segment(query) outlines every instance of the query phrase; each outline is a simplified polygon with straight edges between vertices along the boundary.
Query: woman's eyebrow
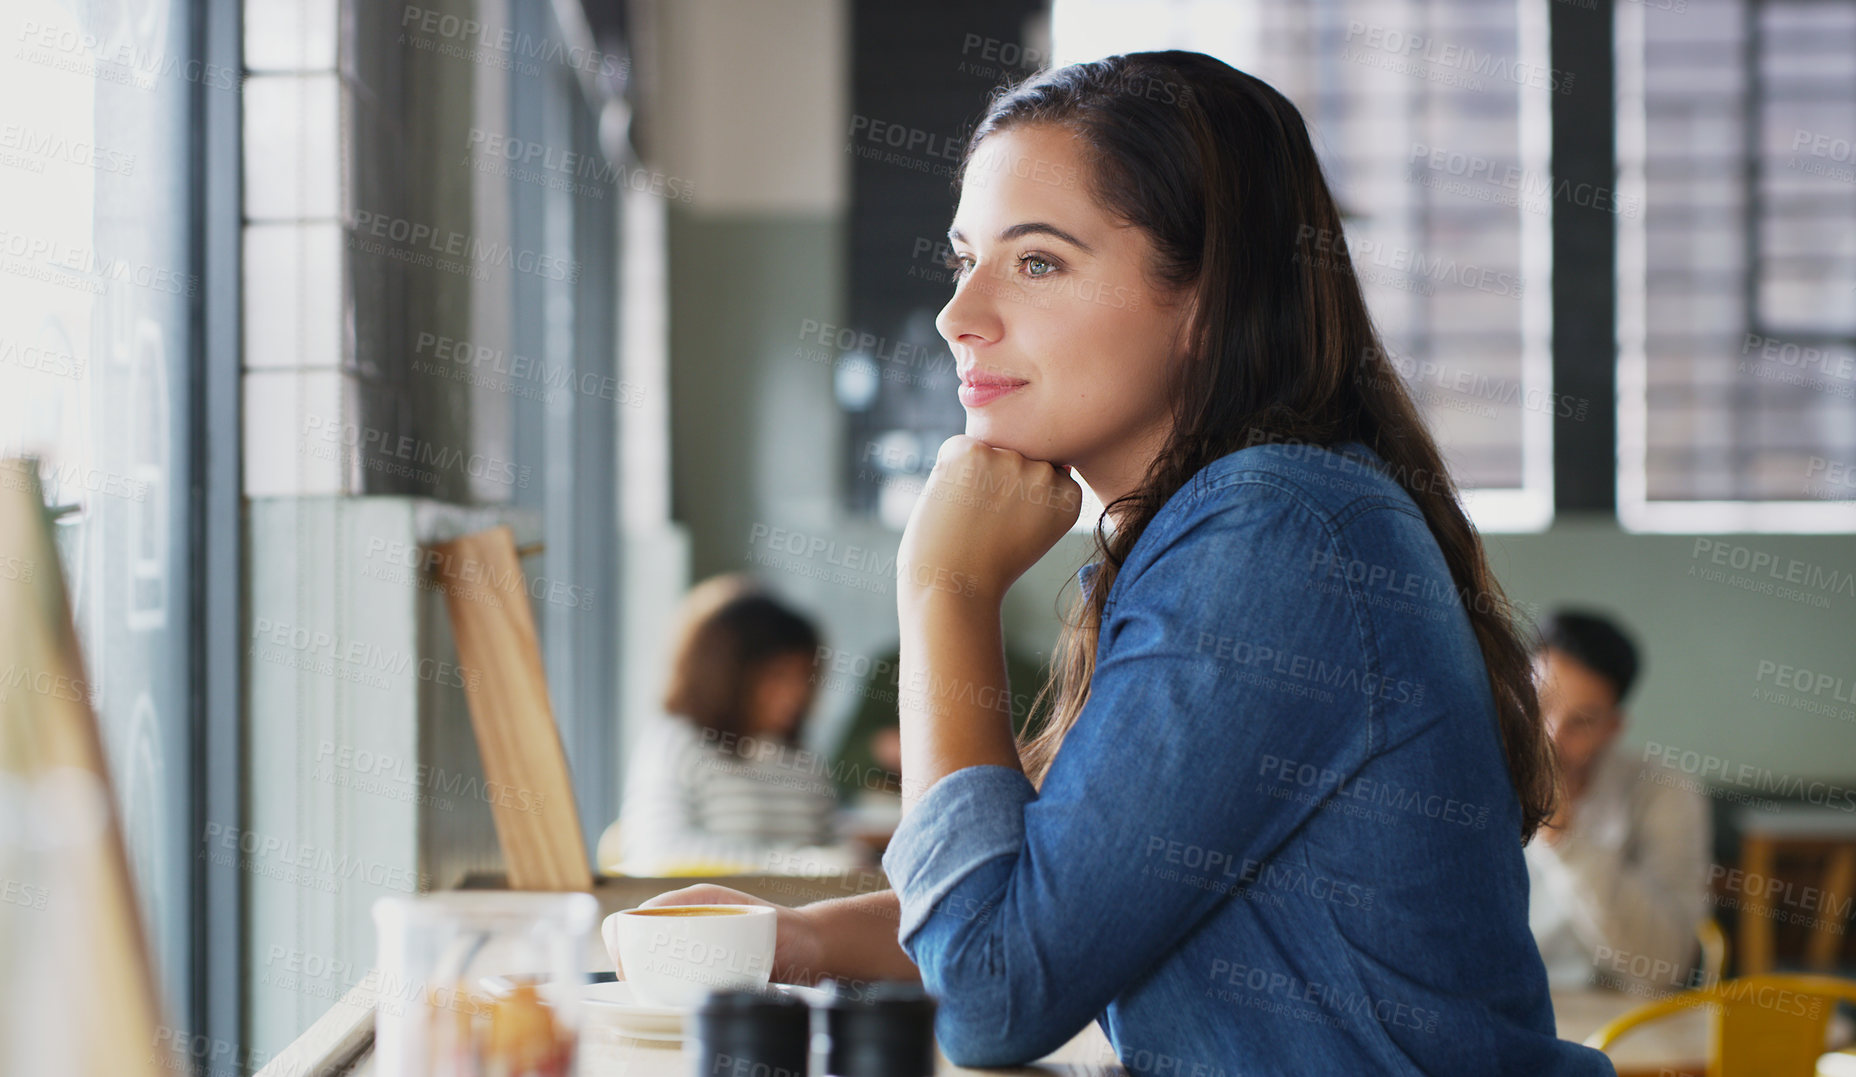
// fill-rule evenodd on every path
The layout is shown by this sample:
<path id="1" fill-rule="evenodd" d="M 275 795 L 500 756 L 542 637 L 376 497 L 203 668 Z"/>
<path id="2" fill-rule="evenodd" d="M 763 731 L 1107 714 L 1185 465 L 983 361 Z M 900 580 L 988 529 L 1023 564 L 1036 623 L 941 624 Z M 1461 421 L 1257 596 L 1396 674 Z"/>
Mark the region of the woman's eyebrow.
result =
<path id="1" fill-rule="evenodd" d="M 1032 221 L 1011 225 L 1000 232 L 997 238 L 997 242 L 1005 242 L 1025 235 L 1036 234 L 1046 234 L 1070 244 L 1087 253 L 1094 254 L 1093 249 L 1069 233 L 1048 223 Z M 956 228 L 950 228 L 947 234 L 951 242 L 966 242 L 966 237 Z"/>

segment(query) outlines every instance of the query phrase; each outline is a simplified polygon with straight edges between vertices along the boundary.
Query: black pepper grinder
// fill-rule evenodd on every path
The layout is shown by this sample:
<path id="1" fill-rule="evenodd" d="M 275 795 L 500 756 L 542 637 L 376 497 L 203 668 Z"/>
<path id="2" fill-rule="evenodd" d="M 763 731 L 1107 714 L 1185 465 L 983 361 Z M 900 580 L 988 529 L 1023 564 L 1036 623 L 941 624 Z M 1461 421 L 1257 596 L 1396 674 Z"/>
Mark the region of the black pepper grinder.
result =
<path id="1" fill-rule="evenodd" d="M 831 980 L 823 1007 L 829 1044 L 825 1073 L 828 1077 L 932 1077 L 936 1067 L 936 1042 L 934 1036 L 935 1001 L 921 984 L 905 981 L 848 982 Z"/>
<path id="2" fill-rule="evenodd" d="M 697 1038 L 693 1077 L 808 1077 L 810 1038 L 810 1008 L 804 1000 L 774 988 L 710 991 L 694 1013 Z"/>

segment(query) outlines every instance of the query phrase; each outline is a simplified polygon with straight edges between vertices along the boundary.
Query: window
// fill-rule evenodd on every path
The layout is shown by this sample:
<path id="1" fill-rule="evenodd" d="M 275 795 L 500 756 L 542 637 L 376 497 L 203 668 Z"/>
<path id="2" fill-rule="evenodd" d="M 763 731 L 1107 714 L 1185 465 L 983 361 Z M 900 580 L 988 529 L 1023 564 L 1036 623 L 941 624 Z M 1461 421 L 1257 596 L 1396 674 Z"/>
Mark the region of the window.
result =
<path id="1" fill-rule="evenodd" d="M 194 92 L 235 92 L 235 71 L 192 62 L 189 8 L 177 3 L 86 5 L 83 18 L 51 0 L 26 0 L 9 6 L 11 43 L 0 63 L 0 456 L 38 455 L 47 498 L 56 508 L 62 563 L 109 762 L 133 878 L 165 1001 L 172 1017 L 184 1017 L 192 985 L 192 791 L 197 781 L 189 740 L 193 701 L 191 599 L 191 396 L 196 340 L 192 309 L 202 284 L 193 253 L 191 103 Z"/>
<path id="2" fill-rule="evenodd" d="M 1477 526 L 1486 530 L 1539 530 L 1552 518 L 1552 424 L 1556 411 L 1592 406 L 1553 395 L 1550 366 L 1550 218 L 1568 197 L 1553 186 L 1547 168 L 1550 95 L 1569 86 L 1569 76 L 1548 67 L 1545 4 L 1451 0 L 1395 9 L 1361 0 L 1312 4 L 1154 0 L 1133 14 L 1128 4 L 1097 0 L 1055 0 L 1052 19 L 1052 61 L 1061 64 L 1121 52 L 1178 47 L 1207 52 L 1274 85 L 1301 109 L 1348 223 L 1345 242 L 1388 350 L 1440 442 Z"/>
<path id="3" fill-rule="evenodd" d="M 1619 222 L 1619 516 L 1628 529 L 1664 531 L 1844 531 L 1856 529 L 1856 155 L 1856 7 L 1805 0 L 1672 0 L 1668 3 L 1620 4 L 1617 10 L 1620 190 L 1641 197 L 1645 213 Z"/>
<path id="4" fill-rule="evenodd" d="M 514 486 L 512 503 L 537 514 L 545 548 L 524 561 L 548 677 L 549 697 L 570 766 L 589 858 L 604 823 L 618 813 L 614 721 L 618 688 L 612 656 L 618 653 L 618 577 L 611 539 L 618 525 L 617 444 L 621 409 L 632 410 L 632 387 L 616 381 L 617 320 L 614 303 L 620 200 L 631 171 L 602 157 L 597 120 L 573 66 L 550 62 L 514 72 L 509 80 L 511 137 L 544 153 L 548 169 L 513 169 L 508 188 L 514 246 L 554 258 L 572 272 L 509 274 L 512 354 L 530 357 L 547 392 L 512 392 L 493 404 L 479 400 L 487 413 L 510 408 L 515 464 L 534 479 Z M 511 5 L 514 30 L 565 51 L 568 46 L 553 12 L 541 5 Z M 594 62 L 614 68 L 622 59 L 601 52 Z"/>

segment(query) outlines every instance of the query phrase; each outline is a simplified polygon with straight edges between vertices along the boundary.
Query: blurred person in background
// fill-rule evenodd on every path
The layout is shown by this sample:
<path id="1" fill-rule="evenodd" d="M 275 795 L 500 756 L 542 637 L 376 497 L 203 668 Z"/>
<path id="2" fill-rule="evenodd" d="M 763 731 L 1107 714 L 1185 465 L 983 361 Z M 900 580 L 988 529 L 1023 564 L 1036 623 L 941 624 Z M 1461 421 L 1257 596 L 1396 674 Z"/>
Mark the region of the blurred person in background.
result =
<path id="1" fill-rule="evenodd" d="M 1698 954 L 1698 928 L 1707 915 L 1711 822 L 1704 799 L 1617 740 L 1626 718 L 1623 704 L 1640 672 L 1639 649 L 1615 622 L 1590 611 L 1564 609 L 1551 612 L 1542 622 L 1534 658 L 1542 716 L 1556 749 L 1563 794 L 1559 808 L 1525 851 L 1530 880 L 1530 923 L 1553 986 L 1603 985 L 1649 994 L 1689 987 Z"/>
<path id="2" fill-rule="evenodd" d="M 868 848 L 872 859 L 880 857 L 903 814 L 901 775 L 900 680 L 900 644 L 870 662 L 869 674 L 855 689 L 860 700 L 837 744 L 832 767 L 833 778 L 844 809 L 847 834 Z M 1002 713 L 1009 708 L 1014 735 L 1023 740 L 1035 734 L 1037 727 L 1030 719 L 1034 689 L 1045 681 L 1045 667 L 1009 646 L 1005 653 L 1009 699 L 999 699 L 993 706 Z"/>
<path id="3" fill-rule="evenodd" d="M 603 865 L 630 875 L 681 874 L 710 871 L 811 871 L 836 869 L 860 862 L 854 852 L 838 845 L 835 829 L 836 796 L 825 765 L 801 745 L 801 733 L 814 700 L 814 668 L 822 637 L 814 625 L 743 573 L 714 577 L 692 589 L 682 608 L 661 714 L 652 716 L 638 739 L 629 767 L 617 834 L 617 864 Z M 602 840 L 602 861 L 609 857 L 609 841 Z"/>
<path id="4" fill-rule="evenodd" d="M 835 751 L 834 780 L 846 804 L 870 803 L 880 795 L 900 799 L 901 740 L 898 704 L 900 653 L 898 644 L 873 661 L 867 679 L 858 689 L 860 701 Z M 1008 647 L 1006 654 L 1007 679 L 1011 687 L 1009 704 L 1015 735 L 1027 738 L 1036 731 L 1028 726 L 1033 694 L 1046 678 L 1043 665 Z"/>

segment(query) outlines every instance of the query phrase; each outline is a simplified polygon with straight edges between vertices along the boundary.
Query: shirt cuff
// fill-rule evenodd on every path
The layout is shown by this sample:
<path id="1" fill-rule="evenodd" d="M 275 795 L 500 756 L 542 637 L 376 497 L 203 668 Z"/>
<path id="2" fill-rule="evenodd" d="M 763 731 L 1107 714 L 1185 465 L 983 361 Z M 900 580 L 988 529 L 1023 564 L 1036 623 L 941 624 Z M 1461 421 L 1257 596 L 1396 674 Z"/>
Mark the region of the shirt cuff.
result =
<path id="1" fill-rule="evenodd" d="M 957 770 L 936 781 L 899 823 L 881 859 L 884 872 L 898 896 L 900 910 L 899 941 L 905 940 L 923 925 L 960 881 L 988 860 L 1020 852 L 1024 841 L 1024 806 L 1038 797 L 1028 778 L 1019 769 L 998 765 L 974 765 Z"/>

